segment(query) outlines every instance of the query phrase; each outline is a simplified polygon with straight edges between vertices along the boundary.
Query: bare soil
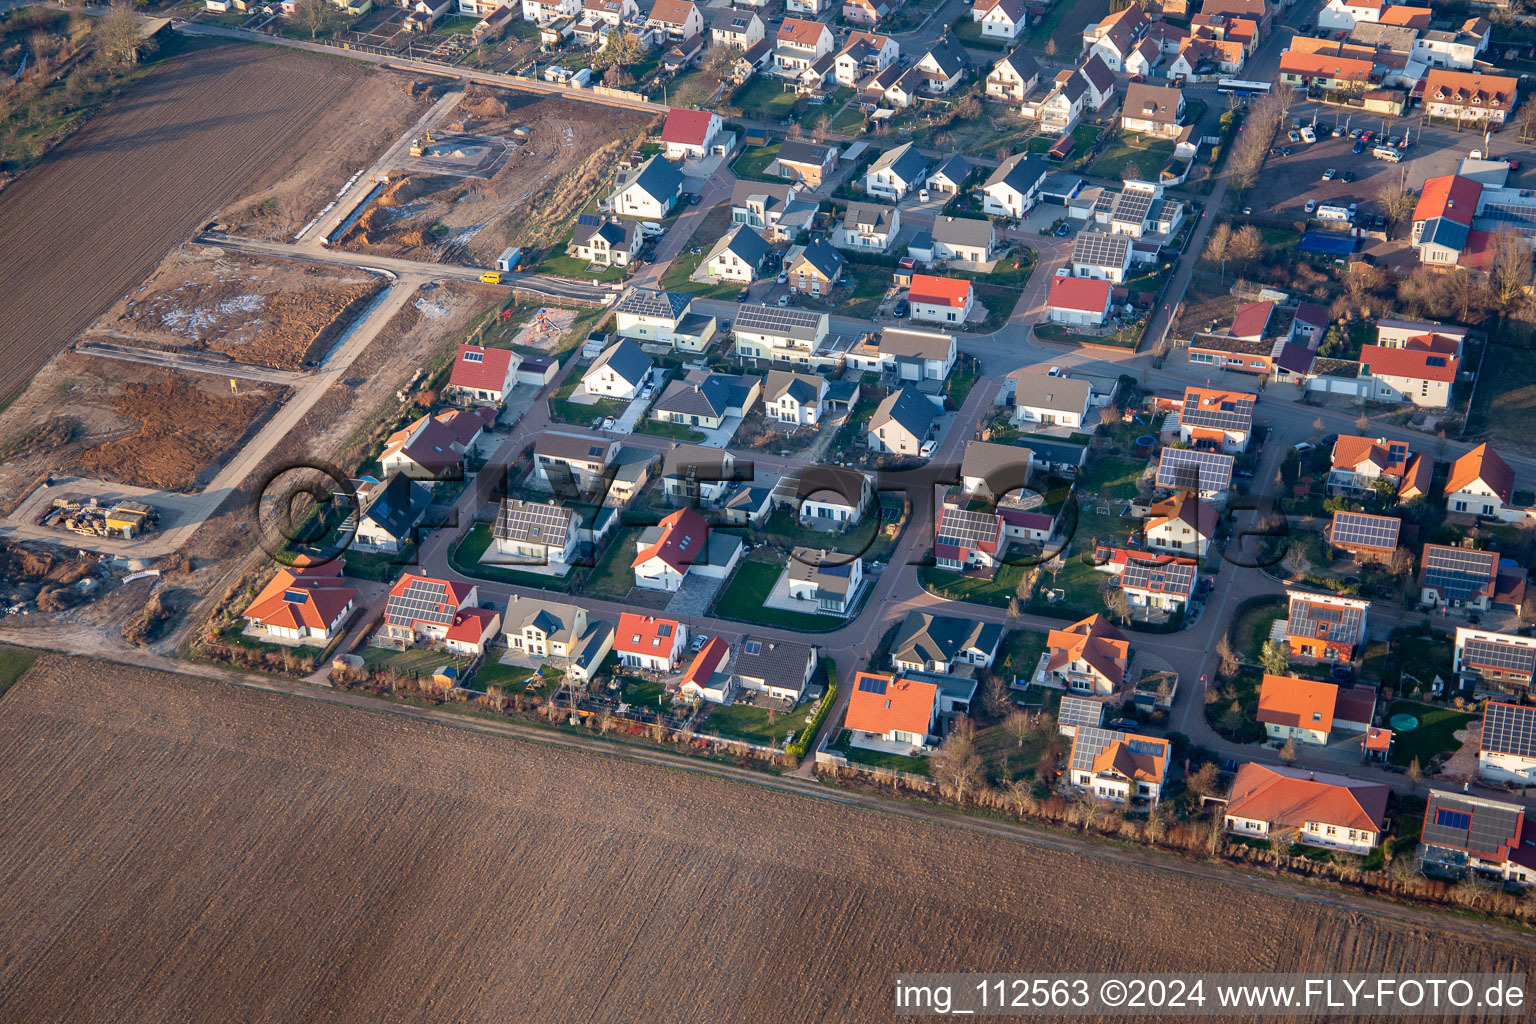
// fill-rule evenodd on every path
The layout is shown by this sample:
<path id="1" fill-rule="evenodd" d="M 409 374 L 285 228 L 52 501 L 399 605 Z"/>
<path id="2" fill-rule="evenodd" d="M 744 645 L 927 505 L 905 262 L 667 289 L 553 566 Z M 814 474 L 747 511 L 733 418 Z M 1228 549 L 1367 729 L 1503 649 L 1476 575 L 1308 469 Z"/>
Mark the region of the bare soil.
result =
<path id="1" fill-rule="evenodd" d="M 107 342 L 130 343 L 170 351 L 209 350 L 243 363 L 289 369 L 315 365 L 340 332 L 383 286 L 381 279 L 362 271 L 292 260 L 254 258 L 194 244 L 173 249 L 145 284 L 118 302 L 87 333 L 86 337 L 101 334 Z"/>
<path id="2" fill-rule="evenodd" d="M 351 92 L 377 90 L 390 76 L 352 63 L 285 49 L 220 43 L 197 47 L 160 64 L 37 165 L 0 193 L 0 237 L 13 242 L 0 248 L 0 324 L 7 326 L 0 353 L 0 402 L 14 394 L 49 359 L 122 294 L 142 281 L 170 248 L 231 199 L 311 159 L 304 142 Z"/>
<path id="3" fill-rule="evenodd" d="M 647 1021 L 893 1021 L 892 978 L 906 971 L 1530 971 L 1529 947 L 1498 935 L 1405 925 L 1310 900 L 1255 892 L 1232 882 L 1099 859 L 691 774 L 177 676 L 47 654 L 2 700 L 0 762 L 9 783 L 0 816 L 0 974 L 10 1018 L 40 1021 L 202 1020 L 285 1021 Z"/>
<path id="4" fill-rule="evenodd" d="M 490 179 L 418 174 L 395 179 L 338 245 L 349 250 L 404 258 L 439 259 L 456 243 L 478 262 L 487 263 L 508 245 L 544 247 L 554 243 L 574 217 L 574 212 L 610 183 L 613 169 L 643 128 L 655 119 L 642 114 L 472 85 L 444 122 L 456 130 L 510 138 L 516 128 L 528 130 L 529 138 Z"/>

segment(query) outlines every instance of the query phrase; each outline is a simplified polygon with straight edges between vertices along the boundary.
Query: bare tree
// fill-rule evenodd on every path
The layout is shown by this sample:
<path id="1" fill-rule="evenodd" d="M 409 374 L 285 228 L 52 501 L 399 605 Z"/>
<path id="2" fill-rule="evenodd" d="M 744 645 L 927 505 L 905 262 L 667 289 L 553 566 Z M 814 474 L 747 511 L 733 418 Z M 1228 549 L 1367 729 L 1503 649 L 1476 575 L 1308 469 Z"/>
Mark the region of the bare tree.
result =
<path id="1" fill-rule="evenodd" d="M 962 119 L 969 121 L 979 118 L 982 113 L 982 105 L 976 94 L 968 94 L 960 100 L 956 107 L 956 114 Z"/>
<path id="2" fill-rule="evenodd" d="M 1400 181 L 1387 184 L 1377 192 L 1376 201 L 1391 225 L 1395 226 L 1411 215 L 1417 203 L 1417 195 Z"/>
<path id="3" fill-rule="evenodd" d="M 1512 231 L 1501 231 L 1493 236 L 1488 276 L 1492 300 L 1500 311 L 1513 312 L 1528 301 L 1532 275 L 1532 253 L 1529 243 L 1520 235 Z"/>
<path id="4" fill-rule="evenodd" d="M 1363 435 L 1370 429 L 1370 419 L 1366 414 L 1362 413 L 1357 419 L 1354 424 L 1358 432 Z"/>
<path id="5" fill-rule="evenodd" d="M 736 61 L 741 56 L 742 50 L 738 47 L 730 46 L 712 48 L 708 59 L 705 63 L 705 70 L 718 79 L 723 78 L 730 73 Z"/>
<path id="6" fill-rule="evenodd" d="M 1008 734 L 1015 739 L 1017 747 L 1021 749 L 1030 732 L 1032 726 L 1031 717 L 1021 709 L 1015 708 L 1006 715 L 1004 726 Z"/>
<path id="7" fill-rule="evenodd" d="M 1058 45 L 1053 37 L 1047 41 L 1044 51 L 1047 56 L 1053 58 L 1057 55 L 1059 49 Z"/>
<path id="8" fill-rule="evenodd" d="M 969 717 L 959 716 L 952 721 L 949 732 L 943 744 L 930 760 L 939 782 L 953 792 L 957 801 L 963 803 L 967 794 L 979 779 L 982 768 L 982 761 L 976 750 L 974 735 L 975 728 Z"/>
<path id="9" fill-rule="evenodd" d="M 1294 763 L 1298 755 L 1294 739 L 1289 737 L 1279 751 L 1279 756 L 1281 760 L 1288 764 Z"/>
<path id="10" fill-rule="evenodd" d="M 1206 259 L 1219 263 L 1223 281 L 1226 261 L 1231 257 L 1230 248 L 1232 233 L 1230 227 L 1224 222 L 1217 225 L 1212 231 L 1209 236 L 1204 254 Z"/>
<path id="11" fill-rule="evenodd" d="M 1304 544 L 1297 541 L 1289 545 L 1281 563 L 1294 578 L 1304 576 L 1313 566 Z"/>
<path id="12" fill-rule="evenodd" d="M 1228 258 L 1237 262 L 1245 268 L 1253 260 L 1262 255 L 1263 249 L 1262 238 L 1257 228 L 1249 223 L 1233 232 L 1228 243 Z"/>
<path id="13" fill-rule="evenodd" d="M 1204 762 L 1186 781 L 1186 787 L 1197 796 L 1204 797 L 1216 793 L 1220 785 L 1220 775 L 1219 770 L 1213 762 Z"/>
<path id="14" fill-rule="evenodd" d="M 982 699 L 983 705 L 989 717 L 995 719 L 1003 717 L 1011 706 L 1010 694 L 1006 680 L 1000 674 L 994 674 L 989 677 L 984 690 Z"/>
<path id="15" fill-rule="evenodd" d="M 1407 768 L 1405 773 L 1412 790 L 1416 792 L 1423 780 L 1423 771 L 1418 757 L 1414 757 Z"/>
<path id="16" fill-rule="evenodd" d="M 1237 673 L 1239 665 L 1239 660 L 1228 635 L 1224 633 L 1217 642 L 1216 651 L 1219 660 L 1218 675 L 1224 678 L 1231 677 Z"/>
<path id="17" fill-rule="evenodd" d="M 140 18 L 130 4 L 120 2 L 112 5 L 110 11 L 101 18 L 95 29 L 99 55 L 103 63 L 115 67 L 135 66 L 146 45 L 140 34 Z M 325 5 L 326 0 L 316 0 Z"/>

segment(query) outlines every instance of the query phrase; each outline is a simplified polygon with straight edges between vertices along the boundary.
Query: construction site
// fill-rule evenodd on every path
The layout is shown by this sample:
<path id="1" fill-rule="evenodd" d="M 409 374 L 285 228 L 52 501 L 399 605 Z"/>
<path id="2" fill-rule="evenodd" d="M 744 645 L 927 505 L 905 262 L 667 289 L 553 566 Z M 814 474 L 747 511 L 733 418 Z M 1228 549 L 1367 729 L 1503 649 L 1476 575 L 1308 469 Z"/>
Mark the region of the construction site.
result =
<path id="1" fill-rule="evenodd" d="M 154 530 L 158 526 L 159 514 L 155 507 L 142 502 L 126 500 L 104 505 L 96 496 L 86 497 L 61 496 L 54 499 L 47 511 L 38 519 L 39 525 L 54 526 L 87 537 L 113 537 L 129 539 Z"/>

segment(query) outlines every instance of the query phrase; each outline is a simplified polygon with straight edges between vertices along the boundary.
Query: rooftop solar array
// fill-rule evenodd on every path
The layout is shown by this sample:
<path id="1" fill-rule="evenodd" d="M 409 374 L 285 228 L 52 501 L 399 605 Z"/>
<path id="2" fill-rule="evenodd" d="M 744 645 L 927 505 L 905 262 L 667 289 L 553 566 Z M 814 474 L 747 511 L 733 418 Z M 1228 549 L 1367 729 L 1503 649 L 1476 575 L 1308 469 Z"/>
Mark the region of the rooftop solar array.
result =
<path id="1" fill-rule="evenodd" d="M 1098 727 L 1085 725 L 1078 727 L 1072 750 L 1070 769 L 1076 771 L 1092 771 L 1095 758 L 1115 741 L 1122 739 L 1122 734 L 1114 731 Z"/>
<path id="2" fill-rule="evenodd" d="M 1462 646 L 1462 662 L 1478 668 L 1497 670 L 1503 672 L 1517 672 L 1529 677 L 1536 671 L 1536 648 L 1482 639 L 1467 639 Z"/>
<path id="3" fill-rule="evenodd" d="M 1059 726 L 1084 726 L 1098 728 L 1103 724 L 1105 705 L 1100 701 L 1071 696 L 1062 696 L 1057 718 Z"/>
<path id="4" fill-rule="evenodd" d="M 1151 194 L 1137 191 L 1125 191 L 1114 201 L 1112 220 L 1140 225 L 1144 223 L 1153 201 Z"/>
<path id="5" fill-rule="evenodd" d="M 882 695 L 886 693 L 887 687 L 887 680 L 883 677 L 871 675 L 864 675 L 859 679 L 858 688 L 861 692 L 867 692 Z"/>
<path id="6" fill-rule="evenodd" d="M 1511 230 L 1527 235 L 1536 234 L 1536 207 L 1529 204 L 1505 204 L 1492 200 L 1481 205 L 1478 215 L 1479 220 L 1496 222 L 1498 226 L 1497 230 Z"/>
<path id="7" fill-rule="evenodd" d="M 1480 852 L 1496 856 L 1499 850 L 1517 840 L 1522 809 L 1517 805 L 1436 791 L 1430 794 L 1421 837 L 1422 843 L 1459 850 Z"/>
<path id="8" fill-rule="evenodd" d="M 1334 513 L 1331 533 L 1332 543 L 1340 547 L 1356 547 L 1387 551 L 1396 550 L 1401 523 L 1397 518 L 1341 511 Z"/>
<path id="9" fill-rule="evenodd" d="M 632 288 L 621 300 L 615 308 L 616 312 L 658 318 L 673 320 L 680 316 L 689 303 L 689 296 L 685 294 L 649 289 Z"/>
<path id="10" fill-rule="evenodd" d="M 1104 267 L 1112 266 L 1121 268 L 1125 264 L 1131 240 L 1125 236 L 1114 235 L 1098 231 L 1087 231 L 1079 234 L 1075 240 L 1072 252 L 1072 262 Z"/>
<path id="11" fill-rule="evenodd" d="M 771 307 L 763 305 L 743 305 L 739 306 L 734 328 L 738 332 L 773 334 L 789 336 L 812 336 L 819 327 L 823 314 L 804 309 Z"/>
<path id="12" fill-rule="evenodd" d="M 1213 403 L 1208 403 L 1200 399 L 1197 392 L 1192 389 L 1186 393 L 1180 420 L 1180 424 L 1227 430 L 1250 430 L 1252 425 L 1253 397 L 1248 395 L 1225 397 Z"/>
<path id="13" fill-rule="evenodd" d="M 1126 747 L 1134 754 L 1151 757 L 1162 756 L 1165 752 L 1166 748 L 1163 743 L 1151 740 L 1141 739 L 1129 739 Z"/>
<path id="14" fill-rule="evenodd" d="M 1363 609 L 1351 607 L 1316 603 L 1304 598 L 1298 597 L 1291 600 L 1287 630 L 1289 634 L 1302 637 L 1325 637 L 1335 640 L 1348 640 L 1358 636 L 1363 620 Z"/>
<path id="15" fill-rule="evenodd" d="M 1490 592 L 1496 575 L 1498 559 L 1497 553 L 1457 547 L 1426 545 L 1423 556 L 1422 586 L 1436 588 L 1447 600 L 1469 600 L 1485 592 Z"/>
<path id="16" fill-rule="evenodd" d="M 942 544 L 949 544 L 971 550 L 984 542 L 993 542 L 998 539 L 1000 527 L 998 518 L 995 513 L 971 511 L 947 505 L 942 512 L 941 521 L 938 527 L 936 541 Z"/>
<path id="17" fill-rule="evenodd" d="M 1189 596 L 1193 593 L 1197 574 L 1196 566 L 1173 563 L 1159 564 L 1139 562 L 1134 558 L 1128 561 L 1121 577 L 1121 588 L 1145 590 L 1156 593 Z"/>
<path id="18" fill-rule="evenodd" d="M 562 506 L 528 502 L 517 499 L 505 499 L 501 504 L 492 535 L 497 539 L 563 548 L 568 538 L 574 514 L 571 510 Z"/>
<path id="19" fill-rule="evenodd" d="M 1235 456 L 1192 449 L 1163 448 L 1157 469 L 1156 486 L 1178 490 L 1190 490 L 1205 493 L 1219 493 L 1229 489 Z"/>
<path id="20" fill-rule="evenodd" d="M 411 581 L 404 592 L 389 597 L 386 606 L 386 618 L 395 624 L 406 625 L 418 621 L 444 626 L 452 625 L 457 604 L 447 598 L 446 585 L 443 581 L 417 578 Z"/>
<path id="21" fill-rule="evenodd" d="M 1536 708 L 1491 702 L 1485 708 L 1481 746 L 1483 751 L 1526 757 L 1536 757 Z"/>
<path id="22" fill-rule="evenodd" d="M 750 655 L 758 655 L 761 651 L 761 642 L 756 640 L 747 640 L 743 646 L 743 653 Z"/>
<path id="23" fill-rule="evenodd" d="M 588 227 L 600 225 L 604 223 L 604 218 L 595 214 L 583 213 L 578 215 L 578 226 L 584 226 Z"/>

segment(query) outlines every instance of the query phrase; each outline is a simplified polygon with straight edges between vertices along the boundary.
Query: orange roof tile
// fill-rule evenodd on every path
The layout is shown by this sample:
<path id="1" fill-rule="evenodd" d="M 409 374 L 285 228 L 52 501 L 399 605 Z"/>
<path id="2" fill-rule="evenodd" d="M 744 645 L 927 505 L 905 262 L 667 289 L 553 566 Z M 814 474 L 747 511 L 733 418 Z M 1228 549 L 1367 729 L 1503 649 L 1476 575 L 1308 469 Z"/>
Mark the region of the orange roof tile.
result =
<path id="1" fill-rule="evenodd" d="M 1404 458 L 1395 460 L 1390 441 L 1385 438 L 1370 438 L 1353 435 L 1341 435 L 1336 442 L 1333 452 L 1332 468 L 1344 470 L 1355 470 L 1363 464 L 1372 463 L 1382 472 L 1398 475 L 1403 473 L 1408 452 L 1405 444 L 1399 449 Z"/>
<path id="2" fill-rule="evenodd" d="M 1095 756 L 1092 766 L 1093 773 L 1113 772 L 1131 781 L 1143 781 L 1161 784 L 1164 780 L 1169 752 L 1168 740 L 1135 734 L 1127 734 L 1122 738 L 1115 739 Z M 1137 741 L 1138 746 L 1148 750 L 1155 745 L 1162 752 L 1158 754 L 1142 753 L 1132 749 L 1130 741 Z M 1074 748 L 1078 740 L 1074 736 Z"/>
<path id="3" fill-rule="evenodd" d="M 621 613 L 612 648 L 617 652 L 657 656 L 670 654 L 680 635 L 681 625 L 678 621 L 659 617 L 627 612 Z"/>
<path id="4" fill-rule="evenodd" d="M 1218 516 L 1215 509 L 1201 501 L 1195 493 L 1186 490 L 1154 504 L 1150 508 L 1147 530 L 1175 521 L 1182 521 L 1202 536 L 1211 538 L 1215 534 Z"/>
<path id="5" fill-rule="evenodd" d="M 1432 9 L 1401 6 L 1395 6 L 1384 9 L 1378 22 L 1384 25 L 1415 28 L 1423 30 L 1429 28 L 1432 15 Z"/>
<path id="6" fill-rule="evenodd" d="M 848 729 L 882 735 L 897 731 L 922 736 L 926 735 L 932 722 L 939 688 L 934 684 L 861 672 L 856 675 L 844 723 Z"/>
<path id="7" fill-rule="evenodd" d="M 696 655 L 684 675 L 680 685 L 694 684 L 700 687 L 707 687 L 712 677 L 720 668 L 729 653 L 729 644 L 719 636 L 714 636 Z"/>
<path id="8" fill-rule="evenodd" d="M 1514 478 L 1513 471 L 1496 452 L 1484 443 L 1458 459 L 1453 465 L 1445 490 L 1446 495 L 1463 490 L 1479 480 L 1503 501 L 1508 502 L 1512 494 Z"/>
<path id="9" fill-rule="evenodd" d="M 1338 691 L 1338 687 L 1330 683 L 1289 676 L 1264 674 L 1258 704 L 1257 720 L 1262 723 L 1328 732 L 1332 728 Z"/>
<path id="10" fill-rule="evenodd" d="M 1370 366 L 1371 374 L 1403 377 L 1450 383 L 1455 380 L 1457 369 L 1456 356 L 1422 348 L 1389 348 L 1378 346 L 1363 346 L 1359 361 Z"/>
<path id="11" fill-rule="evenodd" d="M 322 565 L 286 568 L 279 570 L 241 615 L 265 626 L 291 629 L 307 628 L 325 630 L 357 595 L 357 591 L 345 585 L 341 577 L 342 564 L 339 559 Z"/>
<path id="12" fill-rule="evenodd" d="M 1424 101 L 1491 109 L 1512 110 L 1517 95 L 1518 79 L 1511 77 L 1435 68 L 1429 70 L 1425 77 Z"/>
<path id="13" fill-rule="evenodd" d="M 1373 61 L 1315 53 L 1304 53 L 1292 49 L 1282 53 L 1279 69 L 1281 73 L 1309 77 L 1320 77 L 1332 80 L 1368 82 L 1374 66 Z"/>
<path id="14" fill-rule="evenodd" d="M 499 618 L 499 613 L 492 610 L 480 609 L 462 609 L 456 615 L 452 624 L 445 634 L 445 639 L 465 643 L 478 643 L 484 638 L 487 630 L 492 629 Z"/>
<path id="15" fill-rule="evenodd" d="M 971 282 L 965 279 L 941 277 L 923 274 L 914 274 L 909 289 L 909 301 L 913 303 L 922 303 L 963 308 L 971 292 Z"/>
<path id="16" fill-rule="evenodd" d="M 1048 633 L 1049 667 L 1056 670 L 1075 660 L 1082 660 L 1112 683 L 1118 685 L 1122 682 L 1129 657 L 1129 643 L 1126 637 L 1100 614 L 1094 614 L 1064 629 L 1053 629 Z"/>
<path id="17" fill-rule="evenodd" d="M 827 28 L 824 24 L 814 21 L 810 21 L 793 18 L 785 18 L 778 31 L 777 38 L 779 44 L 789 44 L 813 49 Z"/>
<path id="18" fill-rule="evenodd" d="M 1388 786 L 1295 769 L 1273 768 L 1250 762 L 1241 766 L 1234 780 L 1226 811 L 1229 816 L 1265 821 L 1277 826 L 1302 826 L 1308 821 L 1380 833 L 1384 824 Z"/>

